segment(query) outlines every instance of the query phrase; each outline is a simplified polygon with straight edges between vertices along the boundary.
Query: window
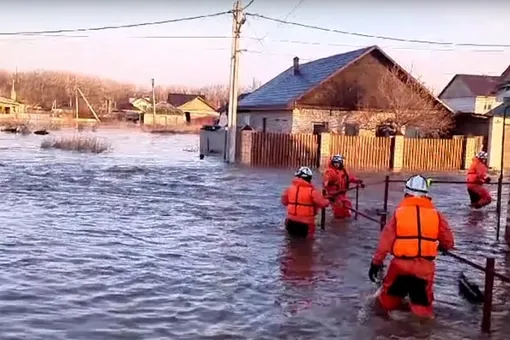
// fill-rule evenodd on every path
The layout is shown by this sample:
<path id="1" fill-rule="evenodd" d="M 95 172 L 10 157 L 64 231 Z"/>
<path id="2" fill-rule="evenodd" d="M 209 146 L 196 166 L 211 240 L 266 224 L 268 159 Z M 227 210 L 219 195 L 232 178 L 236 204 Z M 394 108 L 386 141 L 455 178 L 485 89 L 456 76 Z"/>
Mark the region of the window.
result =
<path id="1" fill-rule="evenodd" d="M 327 123 L 313 123 L 313 134 L 318 134 L 323 133 L 328 131 L 328 128 Z"/>
<path id="2" fill-rule="evenodd" d="M 359 125 L 357 124 L 350 124 L 346 123 L 345 126 L 344 134 L 347 136 L 358 136 L 359 134 Z"/>
<path id="3" fill-rule="evenodd" d="M 487 110 L 491 110 L 492 109 L 492 105 L 490 104 L 487 105 Z"/>

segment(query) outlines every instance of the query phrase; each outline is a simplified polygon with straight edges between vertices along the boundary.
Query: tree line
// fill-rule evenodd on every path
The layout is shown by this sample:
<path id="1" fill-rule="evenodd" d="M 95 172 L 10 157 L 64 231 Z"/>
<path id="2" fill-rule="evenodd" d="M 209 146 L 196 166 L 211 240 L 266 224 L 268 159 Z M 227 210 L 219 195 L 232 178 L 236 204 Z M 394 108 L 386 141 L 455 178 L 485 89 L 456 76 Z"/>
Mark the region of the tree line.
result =
<path id="1" fill-rule="evenodd" d="M 75 95 L 75 88 L 78 86 L 94 109 L 100 112 L 104 110 L 108 101 L 115 103 L 122 103 L 131 97 L 152 96 L 151 88 L 143 87 L 132 84 L 124 83 L 108 79 L 69 72 L 42 70 L 38 70 L 14 73 L 0 70 L 0 96 L 10 97 L 13 79 L 14 81 L 18 100 L 28 105 L 39 106 L 46 110 L 50 110 L 55 101 L 57 108 L 68 109 L 74 107 Z M 156 102 L 166 101 L 168 93 L 199 94 L 204 96 L 210 104 L 217 108 L 226 104 L 228 100 L 228 86 L 222 85 L 214 85 L 195 88 L 180 86 L 166 86 L 156 85 L 155 90 Z M 242 92 L 248 91 L 253 88 L 242 88 Z"/>

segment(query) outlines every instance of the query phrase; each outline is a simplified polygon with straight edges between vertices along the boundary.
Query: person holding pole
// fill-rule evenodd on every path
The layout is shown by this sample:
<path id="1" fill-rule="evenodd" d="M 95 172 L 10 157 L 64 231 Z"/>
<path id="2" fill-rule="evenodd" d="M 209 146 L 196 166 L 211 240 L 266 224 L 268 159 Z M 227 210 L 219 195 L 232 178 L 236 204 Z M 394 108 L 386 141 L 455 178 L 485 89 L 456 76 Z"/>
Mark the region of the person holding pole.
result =
<path id="1" fill-rule="evenodd" d="M 490 177 L 488 177 L 488 171 L 487 160 L 488 156 L 486 152 L 480 151 L 473 159 L 470 167 L 467 174 L 467 190 L 470 197 L 471 207 L 478 209 L 490 204 L 492 200 L 490 193 L 482 184 L 490 182 Z"/>
<path id="2" fill-rule="evenodd" d="M 381 233 L 379 243 L 372 260 L 369 272 L 370 281 L 376 282 L 378 275 L 382 271 L 384 260 L 389 252 L 393 256 L 377 297 L 378 305 L 385 311 L 396 310 L 402 306 L 405 298 L 409 296 L 411 312 L 418 316 L 426 318 L 433 318 L 433 284 L 436 267 L 434 262 L 439 250 L 443 252 L 454 248 L 454 237 L 447 221 L 443 215 L 437 210 L 428 194 L 430 183 L 426 178 L 420 175 L 409 177 L 406 183 L 404 191 L 405 195 Z"/>
<path id="3" fill-rule="evenodd" d="M 310 168 L 306 167 L 300 167 L 295 173 L 295 177 L 289 187 L 285 189 L 281 196 L 281 203 L 287 207 L 287 217 L 285 223 L 286 229 L 290 236 L 302 238 L 312 238 L 315 231 L 315 217 L 320 210 L 328 206 L 329 202 L 315 187 L 311 182 L 313 174 Z"/>
<path id="4" fill-rule="evenodd" d="M 347 192 L 350 188 L 350 184 L 354 183 L 364 189 L 363 181 L 358 179 L 353 175 L 348 172 L 344 165 L 344 157 L 341 155 L 334 155 L 331 159 L 329 165 L 324 174 L 323 182 L 323 186 L 332 205 L 333 214 L 335 218 L 345 218 L 351 216 L 352 205 L 347 195 Z"/>

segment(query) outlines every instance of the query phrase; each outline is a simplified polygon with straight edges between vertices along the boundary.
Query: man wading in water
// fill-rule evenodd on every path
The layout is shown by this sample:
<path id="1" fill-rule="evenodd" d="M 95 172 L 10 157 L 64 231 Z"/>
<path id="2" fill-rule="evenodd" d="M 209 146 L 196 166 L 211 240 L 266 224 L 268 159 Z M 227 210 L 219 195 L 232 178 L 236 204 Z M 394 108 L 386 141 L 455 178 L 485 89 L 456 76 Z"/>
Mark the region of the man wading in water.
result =
<path id="1" fill-rule="evenodd" d="M 369 272 L 369 277 L 374 283 L 383 266 L 384 260 L 389 252 L 393 255 L 381 289 L 377 299 L 379 306 L 386 311 L 398 309 L 403 305 L 403 299 L 409 296 L 411 312 L 418 316 L 428 318 L 434 318 L 432 302 L 433 302 L 433 284 L 435 272 L 435 259 L 438 254 L 438 250 L 443 251 L 452 249 L 454 245 L 454 237 L 444 216 L 437 211 L 428 194 L 429 186 L 427 179 L 420 175 L 410 177 L 405 185 L 405 196 L 398 206 L 394 214 L 381 232 L 379 244 L 372 261 Z"/>
<path id="2" fill-rule="evenodd" d="M 281 199 L 281 203 L 287 207 L 287 217 L 285 223 L 286 229 L 290 236 L 305 238 L 313 238 L 315 231 L 315 217 L 320 210 L 328 206 L 329 202 L 314 186 L 311 182 L 313 175 L 312 171 L 307 167 L 301 167 L 296 171 L 294 180 L 290 186 L 282 194 Z"/>

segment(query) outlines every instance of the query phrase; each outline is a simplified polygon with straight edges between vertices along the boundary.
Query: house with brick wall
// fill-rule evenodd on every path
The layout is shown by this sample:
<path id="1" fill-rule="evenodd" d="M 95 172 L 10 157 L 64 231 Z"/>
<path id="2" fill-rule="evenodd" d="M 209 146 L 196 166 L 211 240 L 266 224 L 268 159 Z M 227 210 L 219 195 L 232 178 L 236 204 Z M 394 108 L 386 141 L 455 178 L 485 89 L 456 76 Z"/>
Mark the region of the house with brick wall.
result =
<path id="1" fill-rule="evenodd" d="M 240 126 L 248 125 L 258 131 L 282 133 L 311 133 L 330 132 L 349 135 L 370 134 L 375 132 L 361 129 L 357 116 L 360 112 L 360 99 L 367 98 L 376 93 L 377 77 L 391 69 L 398 69 L 400 74 L 419 84 L 416 80 L 376 45 L 301 64 L 298 57 L 294 58 L 292 66 L 240 100 L 238 104 L 238 122 Z M 430 100 L 436 102 L 443 110 L 453 113 L 450 109 L 430 93 Z M 379 120 L 383 121 L 387 113 L 374 111 L 374 115 L 380 115 Z M 395 82 L 401 81 L 395 74 Z"/>

